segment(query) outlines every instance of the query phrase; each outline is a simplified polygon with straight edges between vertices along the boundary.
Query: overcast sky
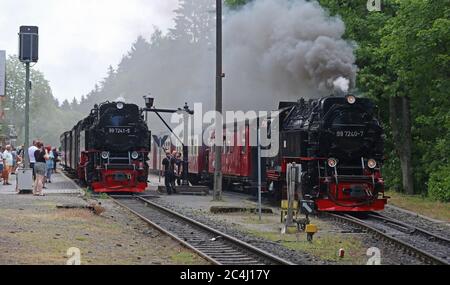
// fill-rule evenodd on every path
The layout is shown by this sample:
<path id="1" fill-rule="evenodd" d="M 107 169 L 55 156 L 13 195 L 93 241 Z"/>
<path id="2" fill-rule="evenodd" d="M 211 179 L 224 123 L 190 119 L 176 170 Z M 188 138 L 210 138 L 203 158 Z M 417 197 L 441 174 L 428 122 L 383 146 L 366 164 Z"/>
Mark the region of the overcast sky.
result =
<path id="1" fill-rule="evenodd" d="M 122 58 L 130 48 L 133 41 L 141 34 L 148 39 L 153 31 L 153 26 L 157 26 L 164 31 L 173 26 L 173 10 L 178 6 L 178 0 L 1 0 L 0 7 L 0 50 L 6 50 L 7 54 L 17 54 L 18 44 L 18 31 L 20 25 L 34 25 L 39 26 L 40 42 L 39 62 L 35 67 L 43 72 L 50 82 L 54 96 L 60 100 L 78 98 L 92 90 L 96 82 L 105 77 L 107 68 L 111 63 L 115 68 Z"/>

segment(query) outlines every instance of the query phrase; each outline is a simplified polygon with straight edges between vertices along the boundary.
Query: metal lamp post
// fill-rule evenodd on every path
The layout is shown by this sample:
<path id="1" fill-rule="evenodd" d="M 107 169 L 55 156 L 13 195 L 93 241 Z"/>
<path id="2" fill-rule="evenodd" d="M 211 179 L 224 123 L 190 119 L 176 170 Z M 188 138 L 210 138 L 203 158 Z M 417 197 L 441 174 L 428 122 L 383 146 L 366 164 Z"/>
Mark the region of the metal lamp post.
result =
<path id="1" fill-rule="evenodd" d="M 222 100 L 222 80 L 224 76 L 222 69 L 222 0 L 216 0 L 216 98 L 215 107 L 218 118 L 223 111 Z M 214 173 L 214 195 L 213 200 L 218 201 L 222 200 L 222 146 L 221 146 L 223 139 L 217 135 L 223 133 L 219 128 L 223 128 L 221 120 L 216 119 L 216 131 L 214 149 L 215 154 Z"/>

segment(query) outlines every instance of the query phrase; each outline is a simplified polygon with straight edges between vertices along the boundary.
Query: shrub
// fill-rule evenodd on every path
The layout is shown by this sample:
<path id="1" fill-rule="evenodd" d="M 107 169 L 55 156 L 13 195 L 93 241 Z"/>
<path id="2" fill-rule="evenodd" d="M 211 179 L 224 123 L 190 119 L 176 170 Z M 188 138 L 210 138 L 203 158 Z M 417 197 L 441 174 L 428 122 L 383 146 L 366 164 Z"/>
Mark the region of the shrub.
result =
<path id="1" fill-rule="evenodd" d="M 443 166 L 436 171 L 432 173 L 430 177 L 428 187 L 429 185 L 429 196 L 434 199 L 439 201 L 446 202 L 450 202 L 450 166 Z"/>

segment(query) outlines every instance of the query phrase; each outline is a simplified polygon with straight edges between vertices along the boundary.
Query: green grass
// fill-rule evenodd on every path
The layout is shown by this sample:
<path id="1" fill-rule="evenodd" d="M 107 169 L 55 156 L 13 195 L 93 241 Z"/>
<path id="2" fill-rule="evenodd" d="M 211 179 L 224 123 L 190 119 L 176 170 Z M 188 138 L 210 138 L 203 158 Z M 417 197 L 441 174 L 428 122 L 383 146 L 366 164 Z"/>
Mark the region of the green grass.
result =
<path id="1" fill-rule="evenodd" d="M 278 242 L 285 247 L 294 250 L 302 252 L 306 252 L 322 260 L 339 263 L 340 264 L 365 264 L 367 258 L 365 254 L 367 249 L 364 246 L 361 241 L 352 237 L 346 236 L 339 234 L 323 236 L 315 235 L 312 243 L 306 241 L 306 233 L 300 233 L 298 242 L 296 235 L 281 235 L 280 233 L 268 232 L 249 231 L 251 235 L 263 238 L 271 241 Z M 338 253 L 340 248 L 345 249 L 345 258 L 339 258 Z"/>
<path id="2" fill-rule="evenodd" d="M 271 216 L 266 215 L 268 214 L 262 215 L 262 220 L 259 220 L 259 218 L 258 214 L 250 213 L 248 212 L 246 217 L 243 219 L 245 223 L 250 224 L 264 225 L 265 224 L 271 224 L 273 223 L 273 219 L 271 219 Z"/>
<path id="3" fill-rule="evenodd" d="M 180 265 L 189 265 L 197 263 L 195 262 L 197 258 L 197 256 L 190 252 L 177 252 L 171 256 L 171 259 L 175 264 Z"/>
<path id="4" fill-rule="evenodd" d="M 84 190 L 84 197 L 87 199 L 91 199 L 92 197 L 92 190 L 91 192 L 90 188 L 87 188 L 85 192 Z"/>
<path id="5" fill-rule="evenodd" d="M 101 193 L 98 198 L 99 199 L 103 199 L 104 200 L 109 199 L 109 198 L 108 194 L 104 193 Z"/>
<path id="6" fill-rule="evenodd" d="M 427 197 L 417 195 L 411 196 L 392 191 L 390 191 L 385 193 L 392 198 L 388 200 L 388 204 L 391 204 L 432 218 L 450 222 L 450 203 L 446 203 L 435 201 Z"/>
<path id="7" fill-rule="evenodd" d="M 79 241 L 86 241 L 89 239 L 85 237 L 76 237 L 76 240 Z"/>

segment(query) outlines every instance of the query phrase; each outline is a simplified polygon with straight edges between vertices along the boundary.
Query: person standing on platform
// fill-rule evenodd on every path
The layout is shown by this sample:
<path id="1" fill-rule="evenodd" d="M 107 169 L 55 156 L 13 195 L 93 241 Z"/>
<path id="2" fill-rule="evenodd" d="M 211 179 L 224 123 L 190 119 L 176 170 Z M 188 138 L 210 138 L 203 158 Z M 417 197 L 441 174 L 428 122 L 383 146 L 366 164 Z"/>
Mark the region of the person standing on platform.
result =
<path id="1" fill-rule="evenodd" d="M 2 155 L 3 161 L 3 170 L 2 174 L 3 178 L 3 185 L 11 185 L 9 182 L 9 177 L 13 164 L 13 157 L 11 151 L 11 146 L 9 145 L 7 145 Z"/>
<path id="2" fill-rule="evenodd" d="M 29 166 L 33 171 L 33 179 L 37 178 L 36 177 L 35 173 L 34 166 L 36 162 L 35 157 L 35 153 L 38 149 L 36 145 L 40 142 L 35 140 L 34 140 L 32 144 L 28 149 L 29 165 Z M 24 167 L 26 167 L 25 165 Z"/>
<path id="3" fill-rule="evenodd" d="M 53 152 L 53 162 L 54 160 L 53 167 L 53 173 L 57 173 L 56 166 L 57 168 L 57 163 L 59 158 L 59 154 L 56 148 L 54 148 L 52 152 Z"/>
<path id="4" fill-rule="evenodd" d="M 21 159 L 23 162 L 24 154 L 24 150 L 25 152 L 24 145 L 21 145 L 18 149 L 17 154 Z"/>
<path id="5" fill-rule="evenodd" d="M 179 152 L 177 152 L 176 155 L 176 183 L 179 187 L 181 184 L 181 179 L 182 173 L 183 161 L 181 157 L 181 153 Z"/>
<path id="6" fill-rule="evenodd" d="M 24 163 L 24 147 L 22 144 L 17 150 L 17 154 L 16 171 L 19 168 L 24 168 L 23 161 Z"/>
<path id="7" fill-rule="evenodd" d="M 162 164 L 164 168 L 164 176 L 166 191 L 168 195 L 171 195 L 172 193 L 172 184 L 173 168 L 171 171 L 171 155 L 169 151 L 166 152 L 166 157 L 163 159 Z"/>
<path id="8" fill-rule="evenodd" d="M 52 149 L 50 145 L 49 144 L 46 148 L 48 156 L 48 158 L 46 161 L 46 176 L 45 181 L 48 183 L 52 183 L 51 180 L 51 176 L 54 169 L 54 157 Z"/>
<path id="9" fill-rule="evenodd" d="M 176 171 L 176 167 L 177 157 L 176 159 L 177 152 L 175 149 L 172 153 L 170 160 L 171 174 L 171 183 L 173 192 L 176 193 L 175 185 L 177 173 Z"/>
<path id="10" fill-rule="evenodd" d="M 13 147 L 11 153 L 13 157 L 13 163 L 11 171 L 12 176 L 13 175 L 17 174 L 15 173 L 18 166 L 18 156 L 17 151 L 15 147 Z"/>
<path id="11" fill-rule="evenodd" d="M 48 160 L 48 155 L 47 151 L 44 147 L 42 142 L 37 142 L 36 147 L 37 149 L 34 154 L 35 159 L 35 163 L 34 166 L 36 178 L 34 186 L 33 193 L 36 196 L 44 196 L 43 192 L 44 182 L 46 171 L 46 160 Z"/>
<path id="12" fill-rule="evenodd" d="M 0 145 L 0 173 L 4 174 L 3 173 L 4 167 L 3 152 L 4 150 L 3 146 Z M 3 175 L 1 175 L 0 180 L 1 183 L 3 180 Z"/>

